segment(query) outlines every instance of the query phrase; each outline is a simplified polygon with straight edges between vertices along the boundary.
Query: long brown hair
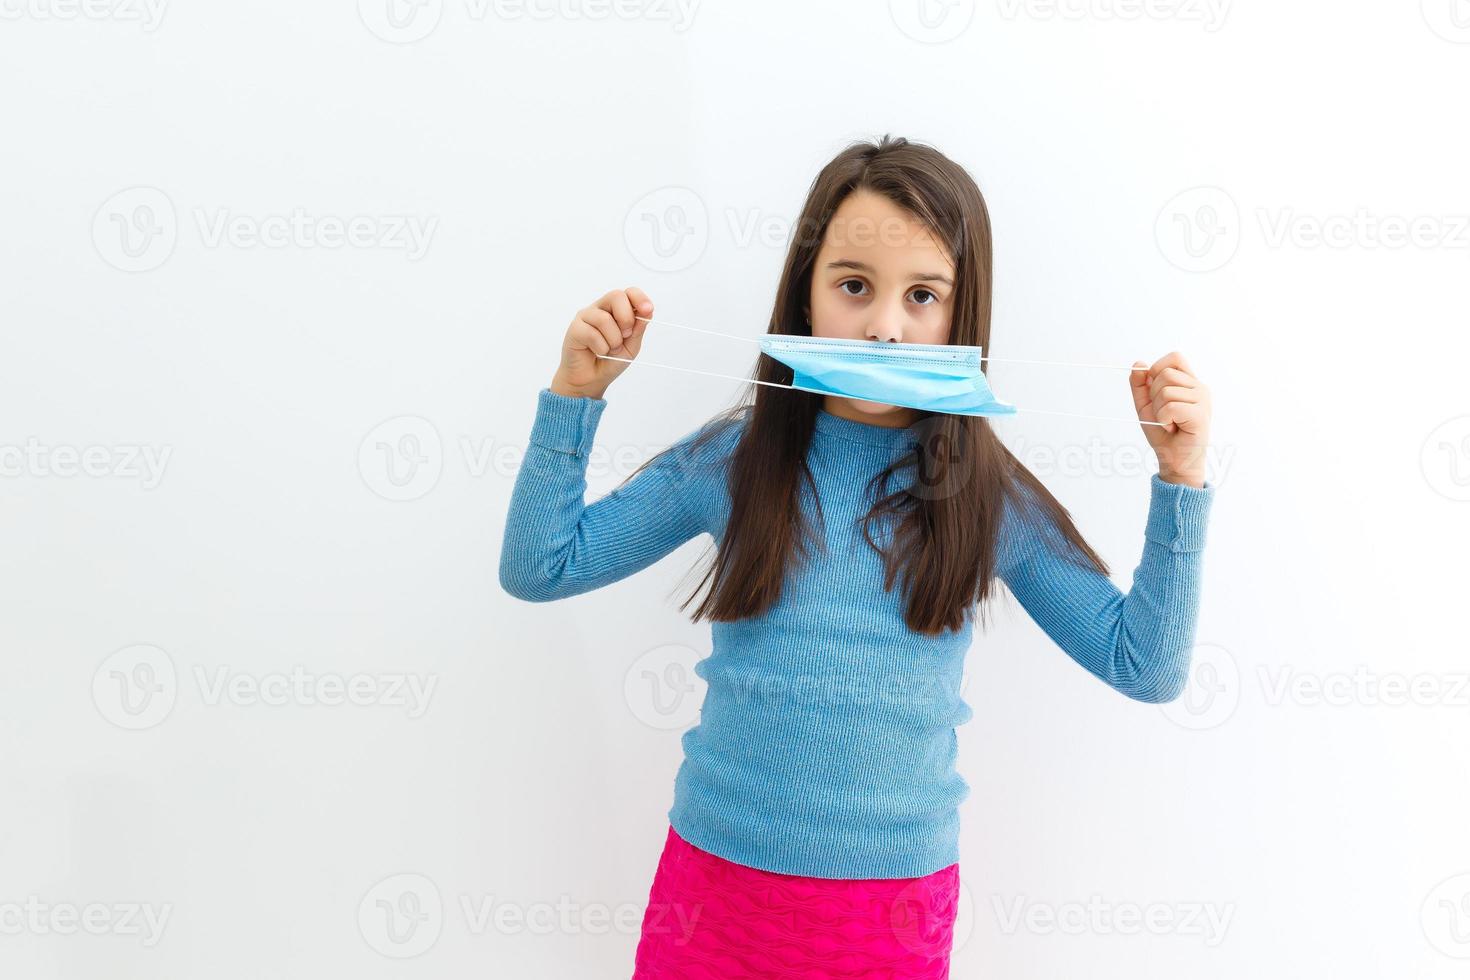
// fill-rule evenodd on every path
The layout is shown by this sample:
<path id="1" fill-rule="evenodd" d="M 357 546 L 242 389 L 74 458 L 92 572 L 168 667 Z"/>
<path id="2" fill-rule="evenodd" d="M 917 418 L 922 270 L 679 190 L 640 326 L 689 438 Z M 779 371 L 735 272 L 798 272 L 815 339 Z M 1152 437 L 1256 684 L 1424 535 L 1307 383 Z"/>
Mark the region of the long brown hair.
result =
<path id="1" fill-rule="evenodd" d="M 997 541 L 1007 500 L 1052 525 L 1046 538 L 1065 558 L 1107 574 L 1107 566 L 1080 535 L 1066 510 L 999 440 L 984 417 L 924 412 L 910 430 L 919 444 L 872 479 L 875 502 L 862 520 L 866 541 L 884 557 L 886 591 L 900 578 L 906 591 L 905 621 L 911 629 L 930 635 L 957 628 L 993 594 Z M 770 334 L 811 335 L 805 316 L 816 258 L 833 214 L 848 195 L 862 188 L 881 194 L 911 214 L 946 246 L 956 271 L 949 343 L 991 348 L 992 244 L 988 209 L 969 173 L 932 147 L 885 135 L 880 141 L 851 143 L 822 169 L 811 186 L 794 233 L 776 293 L 769 329 Z M 712 579 L 714 584 L 693 615 L 694 620 L 732 621 L 763 613 L 777 601 L 792 563 L 809 554 L 815 535 L 800 507 L 802 479 L 814 488 L 806 459 L 823 395 L 760 384 L 748 386 L 737 405 L 720 414 L 723 422 L 745 421 L 744 431 L 728 459 L 729 518 L 716 559 L 681 609 Z M 761 353 L 752 376 L 755 380 L 790 385 L 791 368 Z M 880 520 L 892 520 L 892 543 L 886 550 L 873 541 L 872 528 Z M 916 469 L 910 486 L 889 490 L 889 481 L 908 466 Z M 722 428 L 714 424 L 701 433 L 701 442 Z"/>

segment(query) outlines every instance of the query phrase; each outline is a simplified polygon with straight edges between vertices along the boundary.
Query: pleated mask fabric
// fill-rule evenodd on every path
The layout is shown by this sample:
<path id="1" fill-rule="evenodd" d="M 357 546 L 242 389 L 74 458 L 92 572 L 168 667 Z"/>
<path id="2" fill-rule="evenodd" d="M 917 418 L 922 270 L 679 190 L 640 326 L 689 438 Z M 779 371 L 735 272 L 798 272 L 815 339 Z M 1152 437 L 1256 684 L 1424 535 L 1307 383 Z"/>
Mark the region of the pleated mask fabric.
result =
<path id="1" fill-rule="evenodd" d="M 1017 407 L 997 400 L 981 371 L 982 351 L 978 346 L 882 342 L 809 336 L 769 335 L 760 338 L 761 351 L 793 369 L 792 387 L 809 392 L 842 396 L 933 412 L 979 416 L 1015 415 Z"/>

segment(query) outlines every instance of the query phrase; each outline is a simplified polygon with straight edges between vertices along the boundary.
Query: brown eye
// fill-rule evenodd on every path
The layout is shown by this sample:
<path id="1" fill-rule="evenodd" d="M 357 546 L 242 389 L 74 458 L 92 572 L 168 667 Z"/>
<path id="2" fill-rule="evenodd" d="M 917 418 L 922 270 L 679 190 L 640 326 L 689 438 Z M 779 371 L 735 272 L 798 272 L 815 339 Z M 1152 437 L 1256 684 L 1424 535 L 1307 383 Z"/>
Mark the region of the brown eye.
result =
<path id="1" fill-rule="evenodd" d="M 857 285 L 861 287 L 863 284 L 858 280 L 847 280 L 839 284 L 839 288 L 846 292 L 845 287 L 849 285 Z M 852 296 L 861 295 L 861 293 L 856 293 L 848 292 L 848 295 Z"/>
<path id="2" fill-rule="evenodd" d="M 913 295 L 917 297 L 918 295 L 923 294 L 932 298 L 933 302 L 938 302 L 938 295 L 929 290 L 921 288 L 914 291 Z M 932 303 L 926 302 L 921 302 L 920 305 L 932 305 Z"/>

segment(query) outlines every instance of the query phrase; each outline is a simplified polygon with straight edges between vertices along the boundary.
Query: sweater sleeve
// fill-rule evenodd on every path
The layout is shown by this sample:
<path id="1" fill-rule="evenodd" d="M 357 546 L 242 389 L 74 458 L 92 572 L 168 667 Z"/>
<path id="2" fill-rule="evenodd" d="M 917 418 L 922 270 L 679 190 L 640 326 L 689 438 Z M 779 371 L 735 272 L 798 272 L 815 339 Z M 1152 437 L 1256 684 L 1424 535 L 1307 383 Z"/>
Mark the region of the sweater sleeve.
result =
<path id="1" fill-rule="evenodd" d="M 1124 595 L 1105 575 L 1067 555 L 1068 544 L 1057 529 L 1031 508 L 1024 518 L 1007 509 L 998 573 L 1034 621 L 1076 662 L 1120 692 L 1139 701 L 1158 703 L 1177 699 L 1187 684 L 1197 619 L 1202 558 L 1208 515 L 1215 489 L 1208 481 L 1203 488 L 1170 483 L 1153 474 L 1141 562 L 1136 566 L 1130 591 Z"/>
<path id="2" fill-rule="evenodd" d="M 607 399 L 560 395 L 545 387 L 539 391 L 537 411 L 508 508 L 499 567 L 500 585 L 512 596 L 535 603 L 575 596 L 623 579 L 653 564 L 704 529 L 697 500 L 701 464 L 689 450 L 692 433 L 668 449 L 625 483 L 589 505 L 585 504 L 586 472 L 597 427 Z"/>

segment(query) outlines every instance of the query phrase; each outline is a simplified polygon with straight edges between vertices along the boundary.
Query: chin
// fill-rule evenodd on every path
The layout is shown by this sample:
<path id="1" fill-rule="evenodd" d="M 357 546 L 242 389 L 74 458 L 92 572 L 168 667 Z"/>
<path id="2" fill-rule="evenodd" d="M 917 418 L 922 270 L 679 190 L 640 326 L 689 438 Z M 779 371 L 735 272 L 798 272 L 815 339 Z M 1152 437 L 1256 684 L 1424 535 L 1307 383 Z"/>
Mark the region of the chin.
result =
<path id="1" fill-rule="evenodd" d="M 855 399 L 849 399 L 849 404 L 857 411 L 863 414 L 877 418 L 894 416 L 907 410 L 897 406 L 871 401 Z"/>

